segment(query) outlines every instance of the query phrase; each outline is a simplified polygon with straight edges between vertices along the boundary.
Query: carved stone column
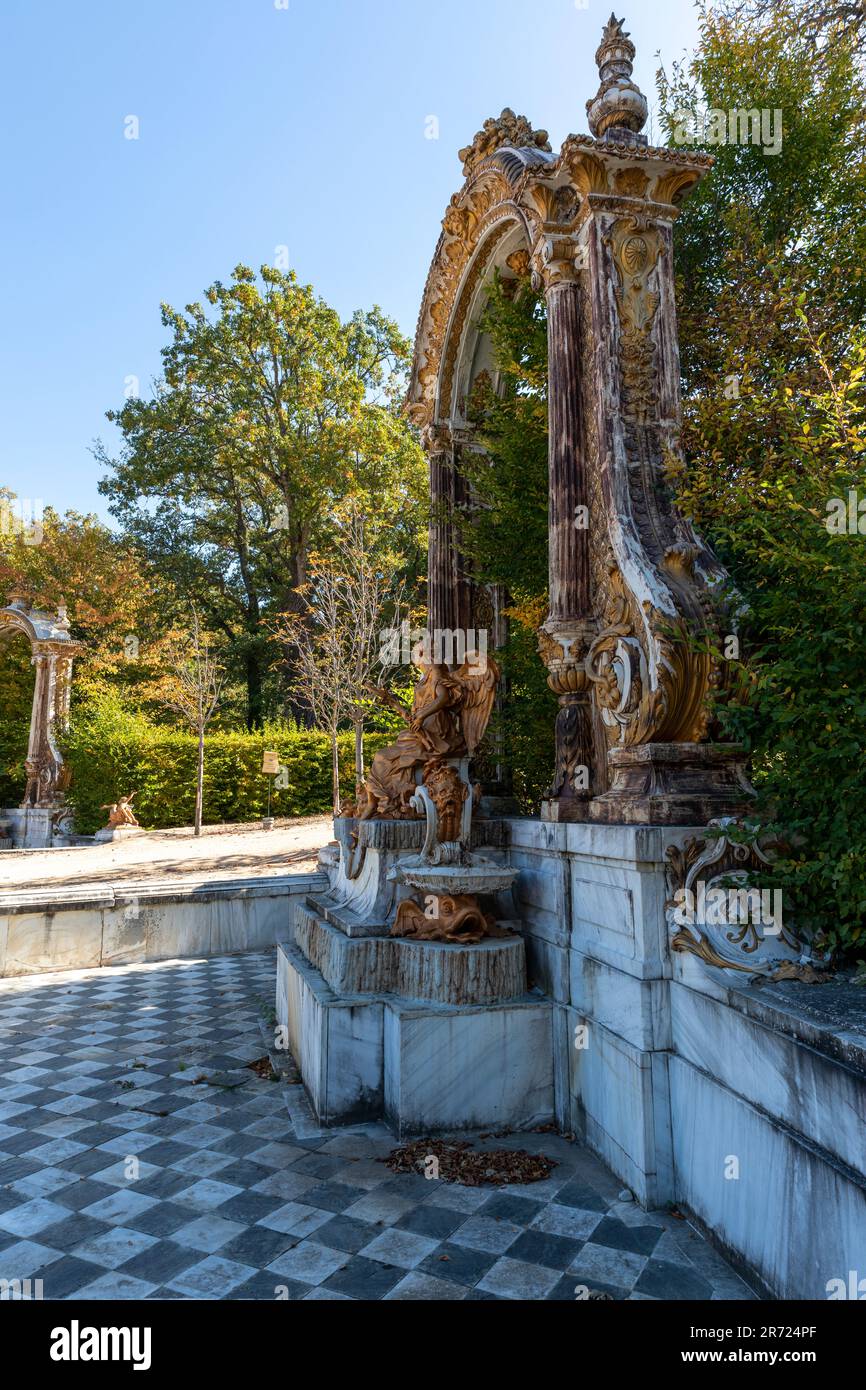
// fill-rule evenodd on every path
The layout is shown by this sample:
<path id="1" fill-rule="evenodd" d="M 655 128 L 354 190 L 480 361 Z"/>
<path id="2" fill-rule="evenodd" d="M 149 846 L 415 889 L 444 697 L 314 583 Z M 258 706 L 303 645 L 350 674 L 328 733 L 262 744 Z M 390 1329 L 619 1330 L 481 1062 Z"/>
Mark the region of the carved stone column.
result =
<path id="1" fill-rule="evenodd" d="M 52 661 L 49 653 L 35 652 L 31 659 L 35 669 L 35 679 L 28 750 L 25 766 L 27 779 L 23 806 L 42 806 L 45 801 L 45 793 L 49 790 L 47 784 L 51 775 L 46 756 L 48 749 L 47 732 L 50 718 L 52 695 Z"/>
<path id="2" fill-rule="evenodd" d="M 743 750 L 710 742 L 710 697 L 725 676 L 717 653 L 725 619 L 714 594 L 724 576 L 716 560 L 676 507 L 668 475 L 679 454 L 680 372 L 675 302 L 672 231 L 679 199 L 699 181 L 707 166 L 704 158 L 684 151 L 650 149 L 641 132 L 647 105 L 631 78 L 634 45 L 612 17 L 597 54 L 602 86 L 587 110 L 594 140 L 569 136 L 560 158 L 584 196 L 578 222 L 586 248 L 588 320 L 591 349 L 584 358 L 592 377 L 593 494 L 605 517 L 591 539 L 607 538 L 596 552 L 594 608 L 599 627 L 586 658 L 586 670 L 607 736 L 609 787 L 591 800 L 589 819 L 606 823 L 695 824 L 744 810 L 751 792 L 743 774 Z"/>
<path id="3" fill-rule="evenodd" d="M 452 632 L 471 626 L 469 607 L 469 584 L 462 570 L 455 531 L 455 515 L 464 500 L 464 487 L 450 433 L 439 428 L 426 431 L 425 444 L 429 459 L 431 510 L 428 556 L 428 628 L 432 639 L 435 633 Z"/>
<path id="4" fill-rule="evenodd" d="M 429 430 L 426 435 L 425 442 L 429 463 L 431 518 L 429 526 L 428 561 L 428 626 L 430 631 L 452 625 L 454 598 L 452 567 L 452 528 L 450 514 L 450 483 L 449 474 L 451 462 L 450 440 L 440 431 Z"/>
<path id="5" fill-rule="evenodd" d="M 584 663 L 595 632 L 590 616 L 590 518 L 584 435 L 581 414 L 581 357 L 579 253 L 573 237 L 552 235 L 543 240 L 535 283 L 544 286 L 548 318 L 549 478 L 549 572 L 550 612 L 540 635 L 540 651 L 549 671 L 548 684 L 560 699 L 555 731 L 556 751 L 554 777 L 541 814 L 546 820 L 585 820 L 594 785 L 591 685 Z"/>

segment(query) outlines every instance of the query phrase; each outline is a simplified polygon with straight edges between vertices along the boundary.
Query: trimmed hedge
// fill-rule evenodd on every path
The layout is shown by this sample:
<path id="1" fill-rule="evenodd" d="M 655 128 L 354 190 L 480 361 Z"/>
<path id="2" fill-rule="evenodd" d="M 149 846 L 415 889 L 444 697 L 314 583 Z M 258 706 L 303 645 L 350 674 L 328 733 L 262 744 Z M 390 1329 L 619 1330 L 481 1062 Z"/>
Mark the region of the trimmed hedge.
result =
<path id="1" fill-rule="evenodd" d="M 80 712 L 64 741 L 64 752 L 73 773 L 69 800 L 75 808 L 77 832 L 89 834 L 107 822 L 103 805 L 136 791 L 134 810 L 145 828 L 168 828 L 191 825 L 194 817 L 197 739 L 192 733 L 154 725 L 141 715 L 123 713 L 110 702 Z M 280 816 L 301 816 L 331 811 L 331 755 L 328 735 L 317 731 L 300 731 L 280 725 L 259 732 L 215 730 L 206 734 L 203 821 L 210 824 L 256 821 L 266 814 L 269 778 L 260 772 L 264 749 L 276 749 L 289 777 L 286 789 L 272 788 L 271 813 Z M 340 734 L 341 787 L 348 797 L 354 792 L 354 741 L 352 733 Z M 368 766 L 375 751 L 389 742 L 387 733 L 365 735 L 365 757 Z"/>

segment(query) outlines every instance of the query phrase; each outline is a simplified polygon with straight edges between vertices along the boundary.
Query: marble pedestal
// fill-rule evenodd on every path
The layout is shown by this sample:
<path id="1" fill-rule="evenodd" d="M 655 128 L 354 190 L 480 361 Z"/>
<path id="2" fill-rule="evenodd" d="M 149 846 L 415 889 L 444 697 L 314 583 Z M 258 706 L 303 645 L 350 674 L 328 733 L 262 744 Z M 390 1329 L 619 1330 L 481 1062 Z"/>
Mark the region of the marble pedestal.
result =
<path id="1" fill-rule="evenodd" d="M 296 908 L 291 942 L 279 946 L 276 1011 L 319 1121 L 330 1126 L 383 1118 L 399 1137 L 439 1131 L 529 1127 L 553 1119 L 553 1003 L 527 986 L 525 948 L 509 892 L 492 904 L 511 935 L 470 945 L 391 937 L 390 930 L 398 902 L 410 894 L 400 878 L 400 866 L 414 856 L 420 843 L 420 822 L 336 822 L 339 850 L 321 856 L 332 885 L 329 893 L 310 897 Z M 496 853 L 501 825 L 479 822 L 473 841 Z"/>
<path id="2" fill-rule="evenodd" d="M 0 812 L 0 819 L 10 827 L 7 833 L 14 848 L 39 849 L 68 844 L 72 816 L 68 813 L 61 817 L 58 809 L 27 806 L 7 809 Z"/>
<path id="3" fill-rule="evenodd" d="M 126 825 L 112 827 L 108 825 L 96 832 L 93 838 L 95 843 L 107 843 L 120 842 L 135 838 L 147 833 L 143 827 Z"/>

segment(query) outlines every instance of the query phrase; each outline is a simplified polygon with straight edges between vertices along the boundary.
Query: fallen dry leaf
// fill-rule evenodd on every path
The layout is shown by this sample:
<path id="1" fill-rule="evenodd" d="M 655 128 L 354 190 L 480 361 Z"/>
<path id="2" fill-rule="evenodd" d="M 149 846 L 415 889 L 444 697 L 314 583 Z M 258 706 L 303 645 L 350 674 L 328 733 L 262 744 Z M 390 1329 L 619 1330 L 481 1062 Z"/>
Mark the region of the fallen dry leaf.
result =
<path id="1" fill-rule="evenodd" d="M 436 1160 L 435 1175 L 439 1180 L 469 1186 L 527 1184 L 545 1180 L 557 1165 L 555 1161 L 542 1154 L 532 1154 L 524 1150 L 499 1149 L 474 1151 L 469 1141 L 446 1141 L 426 1137 L 396 1148 L 387 1156 L 378 1160 L 394 1171 L 427 1175 L 431 1158 Z"/>

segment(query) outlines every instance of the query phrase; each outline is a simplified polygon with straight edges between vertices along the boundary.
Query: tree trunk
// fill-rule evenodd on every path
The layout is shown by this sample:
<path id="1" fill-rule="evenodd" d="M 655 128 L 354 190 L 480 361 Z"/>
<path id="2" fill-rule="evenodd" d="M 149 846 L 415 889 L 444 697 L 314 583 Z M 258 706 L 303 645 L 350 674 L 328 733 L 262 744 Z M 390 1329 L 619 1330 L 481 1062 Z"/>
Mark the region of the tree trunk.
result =
<path id="1" fill-rule="evenodd" d="M 363 733 L 363 722 L 359 720 L 354 722 L 355 748 L 355 777 L 356 791 L 363 784 L 365 775 L 364 758 Z"/>
<path id="2" fill-rule="evenodd" d="M 333 814 L 338 817 L 340 810 L 340 780 L 339 757 L 337 737 L 337 729 L 332 729 L 331 734 L 332 756 L 332 776 Z"/>
<path id="3" fill-rule="evenodd" d="M 204 729 L 199 729 L 197 773 L 194 831 L 196 836 L 200 836 L 201 832 L 203 801 L 203 778 L 205 745 L 204 744 Z"/>
<path id="4" fill-rule="evenodd" d="M 247 691 L 247 726 L 248 730 L 260 729 L 263 725 L 263 704 L 262 675 L 259 657 L 257 652 L 251 651 L 245 655 L 245 675 Z"/>

